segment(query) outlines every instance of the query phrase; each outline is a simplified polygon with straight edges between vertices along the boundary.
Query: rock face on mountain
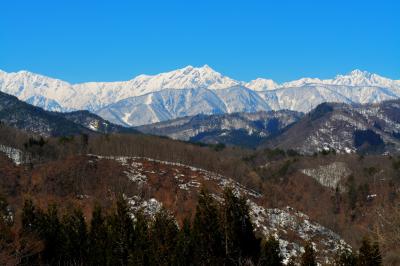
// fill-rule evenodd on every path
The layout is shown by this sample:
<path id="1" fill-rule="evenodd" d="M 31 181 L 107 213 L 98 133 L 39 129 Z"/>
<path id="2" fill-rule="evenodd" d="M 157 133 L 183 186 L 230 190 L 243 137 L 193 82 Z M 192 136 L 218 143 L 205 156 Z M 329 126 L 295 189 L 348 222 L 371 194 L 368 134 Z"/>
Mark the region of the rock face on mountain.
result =
<path id="1" fill-rule="evenodd" d="M 291 127 L 288 128 L 280 135 L 267 141 L 263 147 L 277 147 L 285 149 L 291 148 L 303 153 L 310 154 L 317 152 L 333 150 L 342 153 L 362 152 L 375 153 L 382 153 L 389 152 L 398 153 L 400 150 L 400 100 L 395 100 L 391 101 L 386 101 L 379 104 L 354 105 L 327 103 L 322 104 L 306 115 L 301 120 Z"/>
<path id="2" fill-rule="evenodd" d="M 132 128 L 128 127 L 124 127 L 110 122 L 104 119 L 97 115 L 93 114 L 88 111 L 72 111 L 74 112 L 60 113 L 58 114 L 70 121 L 89 129 L 95 132 L 106 134 L 115 133 L 139 133 L 138 131 Z"/>
<path id="3" fill-rule="evenodd" d="M 0 90 L 35 105 L 51 111 L 89 110 L 112 122 L 127 126 L 135 126 L 149 124 L 190 115 L 264 111 L 285 109 L 303 112 L 307 112 L 324 102 L 336 102 L 352 104 L 378 103 L 384 100 L 396 99 L 400 97 L 400 81 L 386 78 L 360 70 L 353 71 L 346 75 L 339 75 L 333 79 L 322 80 L 315 78 L 304 78 L 294 81 L 279 84 L 269 79 L 258 79 L 248 82 L 238 81 L 222 75 L 206 65 L 198 68 L 190 66 L 173 71 L 152 76 L 148 75 L 140 75 L 128 81 L 116 82 L 92 82 L 77 84 L 73 84 L 24 71 L 13 73 L 0 72 Z"/>
<path id="4" fill-rule="evenodd" d="M 149 134 L 167 136 L 174 139 L 212 144 L 222 143 L 228 145 L 236 145 L 248 147 L 255 147 L 266 138 L 278 134 L 286 127 L 300 120 L 303 114 L 293 111 L 281 110 L 283 111 L 276 111 L 249 113 L 239 113 L 215 115 L 199 115 L 171 120 L 143 126 L 136 128 L 141 132 Z"/>
<path id="5" fill-rule="evenodd" d="M 113 124 L 96 115 L 92 114 L 87 111 L 77 111 L 69 113 L 63 113 L 46 111 L 40 108 L 18 100 L 16 97 L 0 92 L 0 121 L 5 124 L 33 133 L 44 136 L 64 136 L 75 135 L 83 133 L 87 134 L 96 132 L 103 133 L 110 133 L 114 132 L 127 133 L 134 133 L 138 131 Z"/>

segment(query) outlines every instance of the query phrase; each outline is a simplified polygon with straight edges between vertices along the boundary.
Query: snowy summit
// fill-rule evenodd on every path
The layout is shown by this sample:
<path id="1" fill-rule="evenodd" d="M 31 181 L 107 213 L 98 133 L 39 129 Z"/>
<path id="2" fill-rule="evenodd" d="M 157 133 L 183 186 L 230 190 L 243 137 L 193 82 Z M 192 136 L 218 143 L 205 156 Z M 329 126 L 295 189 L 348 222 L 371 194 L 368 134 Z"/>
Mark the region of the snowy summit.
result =
<path id="1" fill-rule="evenodd" d="M 270 79 L 259 78 L 248 82 L 239 81 L 223 75 L 207 65 L 200 67 L 187 66 L 181 69 L 155 75 L 140 75 L 128 81 L 112 82 L 90 82 L 74 84 L 25 71 L 9 73 L 0 70 L 0 90 L 4 92 L 15 96 L 31 104 L 53 111 L 89 110 L 113 122 L 127 126 L 142 125 L 190 115 L 261 111 L 285 109 L 306 112 L 323 102 L 366 103 L 374 103 L 400 97 L 400 81 L 390 79 L 364 71 L 355 70 L 345 75 L 338 75 L 334 79 L 302 78 L 297 80 L 279 84 Z"/>

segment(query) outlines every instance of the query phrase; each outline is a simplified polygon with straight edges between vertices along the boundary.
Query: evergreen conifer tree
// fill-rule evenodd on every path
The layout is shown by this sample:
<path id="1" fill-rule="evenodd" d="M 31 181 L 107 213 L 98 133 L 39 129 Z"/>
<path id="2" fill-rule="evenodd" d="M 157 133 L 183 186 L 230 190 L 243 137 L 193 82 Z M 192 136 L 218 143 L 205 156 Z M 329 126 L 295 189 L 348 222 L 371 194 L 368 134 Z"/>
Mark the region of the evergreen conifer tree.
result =
<path id="1" fill-rule="evenodd" d="M 129 265 L 149 265 L 150 261 L 150 256 L 151 256 L 150 252 L 149 229 L 149 223 L 147 218 L 144 214 L 142 210 L 135 213 L 134 232 L 134 243 L 129 255 Z"/>
<path id="2" fill-rule="evenodd" d="M 174 259 L 174 265 L 180 266 L 193 265 L 193 245 L 191 228 L 190 221 L 189 219 L 185 219 L 181 228 L 179 231 L 177 239 L 175 254 Z"/>
<path id="3" fill-rule="evenodd" d="M 382 265 L 382 258 L 380 252 L 378 243 L 374 242 L 376 243 L 371 244 L 371 242 L 366 236 L 362 241 L 361 248 L 360 246 L 359 252 L 357 265 L 362 266 L 373 266 L 371 265 L 377 266 Z"/>
<path id="4" fill-rule="evenodd" d="M 358 196 L 357 190 L 356 187 L 355 180 L 353 175 L 350 175 L 348 179 L 346 184 L 347 186 L 347 191 L 349 204 L 349 208 L 353 211 L 356 207 Z"/>
<path id="5" fill-rule="evenodd" d="M 156 213 L 154 222 L 151 227 L 150 234 L 150 240 L 152 252 L 151 261 L 151 265 L 171 265 L 173 261 L 174 252 L 177 238 L 178 230 L 174 217 L 168 213 L 165 209 L 162 209 Z"/>
<path id="6" fill-rule="evenodd" d="M 109 246 L 107 227 L 105 217 L 103 216 L 102 209 L 99 205 L 96 205 L 93 211 L 92 218 L 90 225 L 90 230 L 88 234 L 88 265 L 105 265 L 109 260 L 109 251 L 108 244 Z"/>
<path id="7" fill-rule="evenodd" d="M 280 250 L 279 241 L 273 236 L 271 236 L 262 244 L 261 255 L 259 263 L 260 266 L 279 266 L 283 265 L 282 260 L 283 262 L 283 258 L 280 252 Z"/>
<path id="8" fill-rule="evenodd" d="M 222 222 L 224 238 L 225 253 L 226 259 L 234 264 L 238 263 L 240 264 L 250 259 L 255 263 L 258 259 L 260 243 L 256 237 L 254 232 L 254 228 L 250 217 L 249 208 L 246 202 L 245 198 L 236 196 L 231 188 L 226 188 L 224 192 L 224 202 L 222 208 Z"/>
<path id="9" fill-rule="evenodd" d="M 39 217 L 44 216 L 41 210 L 36 208 L 33 203 L 31 199 L 26 199 L 22 209 L 21 218 L 20 245 L 19 249 L 21 260 L 20 265 L 36 265 L 40 264 L 39 257 L 40 244 L 39 231 L 39 221 L 43 219 Z"/>
<path id="10" fill-rule="evenodd" d="M 21 219 L 22 227 L 22 231 L 25 233 L 31 233 L 35 231 L 37 226 L 37 218 L 36 209 L 31 199 L 27 199 L 24 203 L 22 210 Z"/>
<path id="11" fill-rule="evenodd" d="M 353 266 L 357 265 L 357 258 L 353 253 L 352 251 L 346 248 L 342 249 L 339 249 L 336 256 L 335 261 L 335 265 L 338 266 Z"/>
<path id="12" fill-rule="evenodd" d="M 317 266 L 315 254 L 314 249 L 311 243 L 308 242 L 305 247 L 305 251 L 302 255 L 301 260 L 301 266 Z"/>
<path id="13" fill-rule="evenodd" d="M 110 236 L 111 250 L 111 257 L 110 265 L 127 265 L 130 252 L 130 248 L 133 247 L 133 230 L 134 228 L 132 219 L 130 215 L 128 206 L 125 200 L 121 196 L 117 201 L 117 205 L 116 210 L 114 214 L 110 216 L 108 223 L 109 232 Z"/>
<path id="14" fill-rule="evenodd" d="M 8 211 L 7 209 L 8 203 L 5 197 L 1 194 L 0 195 L 0 251 L 5 250 L 10 243 L 12 243 L 13 237 L 13 235 L 11 231 L 12 221 L 11 219 L 11 222 L 8 218 Z"/>
<path id="15" fill-rule="evenodd" d="M 220 225 L 218 205 L 212 197 L 206 190 L 202 189 L 200 193 L 193 224 L 194 261 L 196 265 L 218 265 L 222 264 L 224 256 L 224 251 L 223 238 Z"/>
<path id="16" fill-rule="evenodd" d="M 65 241 L 64 246 L 64 260 L 69 264 L 76 265 L 80 265 L 86 263 L 88 242 L 86 223 L 82 211 L 79 209 L 74 209 L 65 215 L 62 222 L 64 226 L 62 226 L 64 234 Z"/>
<path id="17" fill-rule="evenodd" d="M 38 228 L 39 234 L 44 243 L 43 258 L 45 262 L 51 265 L 58 264 L 62 263 L 62 260 L 65 254 L 64 249 L 65 240 L 63 232 L 61 223 L 58 216 L 58 209 L 56 205 L 50 205 L 48 208 L 46 213 L 42 215 L 39 215 Z"/>

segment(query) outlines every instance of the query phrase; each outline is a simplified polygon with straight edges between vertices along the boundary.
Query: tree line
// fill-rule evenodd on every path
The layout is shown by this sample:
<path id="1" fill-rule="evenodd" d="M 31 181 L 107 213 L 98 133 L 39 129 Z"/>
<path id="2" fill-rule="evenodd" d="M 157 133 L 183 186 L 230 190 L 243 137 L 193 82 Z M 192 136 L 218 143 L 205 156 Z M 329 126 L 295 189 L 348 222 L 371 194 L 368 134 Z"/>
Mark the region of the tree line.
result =
<path id="1" fill-rule="evenodd" d="M 226 189 L 221 202 L 205 190 L 201 190 L 194 217 L 185 219 L 179 227 L 171 213 L 163 208 L 151 218 L 141 210 L 132 211 L 124 198 L 120 196 L 113 211 L 106 212 L 98 205 L 93 210 L 91 220 L 86 219 L 82 211 L 78 207 L 62 212 L 54 205 L 50 205 L 46 210 L 39 208 L 29 199 L 25 201 L 20 218 L 21 227 L 19 234 L 21 240 L 15 253 L 20 255 L 17 264 L 22 265 L 273 265 L 283 265 L 283 258 L 278 239 L 273 236 L 263 238 L 256 234 L 250 217 L 249 208 L 245 198 L 237 196 L 231 189 Z M 358 253 L 352 253 L 349 249 L 339 250 L 335 261 L 335 265 L 381 265 L 381 258 L 378 245 L 365 239 Z M 309 242 L 305 247 L 305 252 L 298 258 L 292 258 L 287 265 L 317 265 L 315 250 Z M 6 229 L 8 225 L 4 220 L 1 224 L 1 236 L 10 236 Z M 1 217 L 5 217 L 5 208 Z"/>
<path id="2" fill-rule="evenodd" d="M 20 149 L 24 155 L 23 162 L 32 167 L 36 165 L 55 160 L 60 160 L 77 155 L 93 154 L 107 156 L 131 156 L 146 157 L 161 160 L 181 163 L 201 168 L 224 175 L 229 176 L 242 183 L 254 189 L 260 189 L 259 185 L 260 179 L 249 175 L 251 169 L 241 158 L 243 153 L 248 153 L 238 148 L 225 148 L 210 146 L 203 147 L 195 144 L 170 139 L 162 137 L 152 136 L 140 134 L 105 134 L 93 135 L 83 134 L 72 136 L 50 137 L 44 137 L 30 133 L 25 132 L 0 123 L 0 144 Z"/>
<path id="3" fill-rule="evenodd" d="M 51 205 L 44 211 L 36 207 L 31 200 L 26 200 L 21 215 L 21 234 L 27 237 L 34 238 L 43 243 L 43 248 L 40 252 L 23 257 L 21 264 L 28 265 L 37 264 L 60 265 L 233 265 L 249 263 L 256 265 L 269 265 L 270 261 L 282 266 L 282 258 L 279 247 L 279 242 L 273 238 L 261 242 L 254 232 L 254 227 L 250 219 L 249 208 L 244 198 L 236 196 L 232 190 L 225 190 L 223 203 L 219 204 L 208 191 L 202 190 L 193 219 L 185 219 L 180 227 L 172 215 L 167 210 L 162 209 L 156 213 L 153 219 L 148 217 L 141 209 L 132 213 L 126 201 L 122 197 L 118 200 L 114 211 L 107 213 L 99 206 L 94 208 L 91 220 L 87 223 L 81 209 L 70 210 L 61 216 L 57 206 Z"/>

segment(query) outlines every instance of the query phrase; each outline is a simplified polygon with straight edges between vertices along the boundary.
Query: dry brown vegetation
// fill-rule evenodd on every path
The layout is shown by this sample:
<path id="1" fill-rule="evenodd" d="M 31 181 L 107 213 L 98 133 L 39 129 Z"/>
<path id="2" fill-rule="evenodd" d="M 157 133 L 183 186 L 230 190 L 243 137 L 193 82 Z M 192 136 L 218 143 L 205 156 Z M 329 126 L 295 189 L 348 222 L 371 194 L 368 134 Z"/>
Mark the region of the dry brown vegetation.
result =
<path id="1" fill-rule="evenodd" d="M 361 240 L 364 235 L 374 236 L 384 247 L 384 253 L 390 255 L 391 259 L 398 261 L 398 240 L 400 235 L 398 231 L 400 224 L 398 207 L 400 202 L 399 196 L 400 188 L 399 170 L 396 165 L 400 160 L 389 156 L 368 156 L 364 157 L 356 155 L 320 155 L 307 157 L 281 158 L 260 163 L 264 167 L 258 168 L 258 174 L 264 179 L 263 188 L 266 206 L 283 208 L 288 205 L 308 214 L 311 218 L 338 233 L 347 241 L 355 247 L 359 246 Z M 348 176 L 341 181 L 346 190 L 338 194 L 334 189 L 322 186 L 314 179 L 301 173 L 298 169 L 313 168 L 339 161 L 346 164 L 351 171 L 354 181 L 355 191 L 357 195 L 354 208 L 351 207 L 347 181 Z"/>
<path id="2" fill-rule="evenodd" d="M 252 152 L 235 148 L 226 148 L 221 151 L 216 151 L 210 148 L 162 138 L 143 135 L 117 135 L 91 136 L 87 139 L 81 136 L 47 139 L 42 147 L 25 145 L 31 136 L 0 125 L 0 143 L 15 147 L 31 154 L 29 165 L 15 166 L 6 156 L 0 156 L 0 181 L 1 193 L 6 196 L 9 203 L 17 215 L 24 199 L 28 197 L 33 198 L 39 207 L 45 207 L 50 203 L 57 203 L 63 208 L 79 205 L 89 219 L 93 205 L 97 202 L 109 209 L 113 204 L 117 194 L 140 195 L 144 198 L 154 197 L 160 201 L 180 219 L 192 213 L 197 200 L 196 196 L 177 189 L 177 185 L 172 178 L 163 178 L 174 174 L 171 166 L 143 161 L 145 167 L 156 170 L 149 178 L 148 185 L 139 187 L 128 180 L 120 164 L 112 160 L 94 160 L 81 154 L 95 154 L 108 156 L 119 155 L 145 157 L 191 165 L 228 176 L 264 194 L 263 205 L 267 207 L 283 207 L 290 206 L 307 214 L 314 220 L 338 233 L 353 246 L 358 247 L 363 235 L 375 236 L 382 246 L 386 261 L 392 264 L 399 260 L 398 249 L 400 218 L 399 204 L 400 170 L 400 159 L 387 156 L 329 155 L 302 156 L 267 150 Z M 357 196 L 352 208 L 348 191 L 338 193 L 333 189 L 322 186 L 314 179 L 301 173 L 299 169 L 312 168 L 338 161 L 344 162 L 351 171 Z M 346 187 L 347 177 L 341 183 Z M 368 200 L 367 195 L 377 194 Z M 209 184 L 211 190 L 219 189 Z"/>

